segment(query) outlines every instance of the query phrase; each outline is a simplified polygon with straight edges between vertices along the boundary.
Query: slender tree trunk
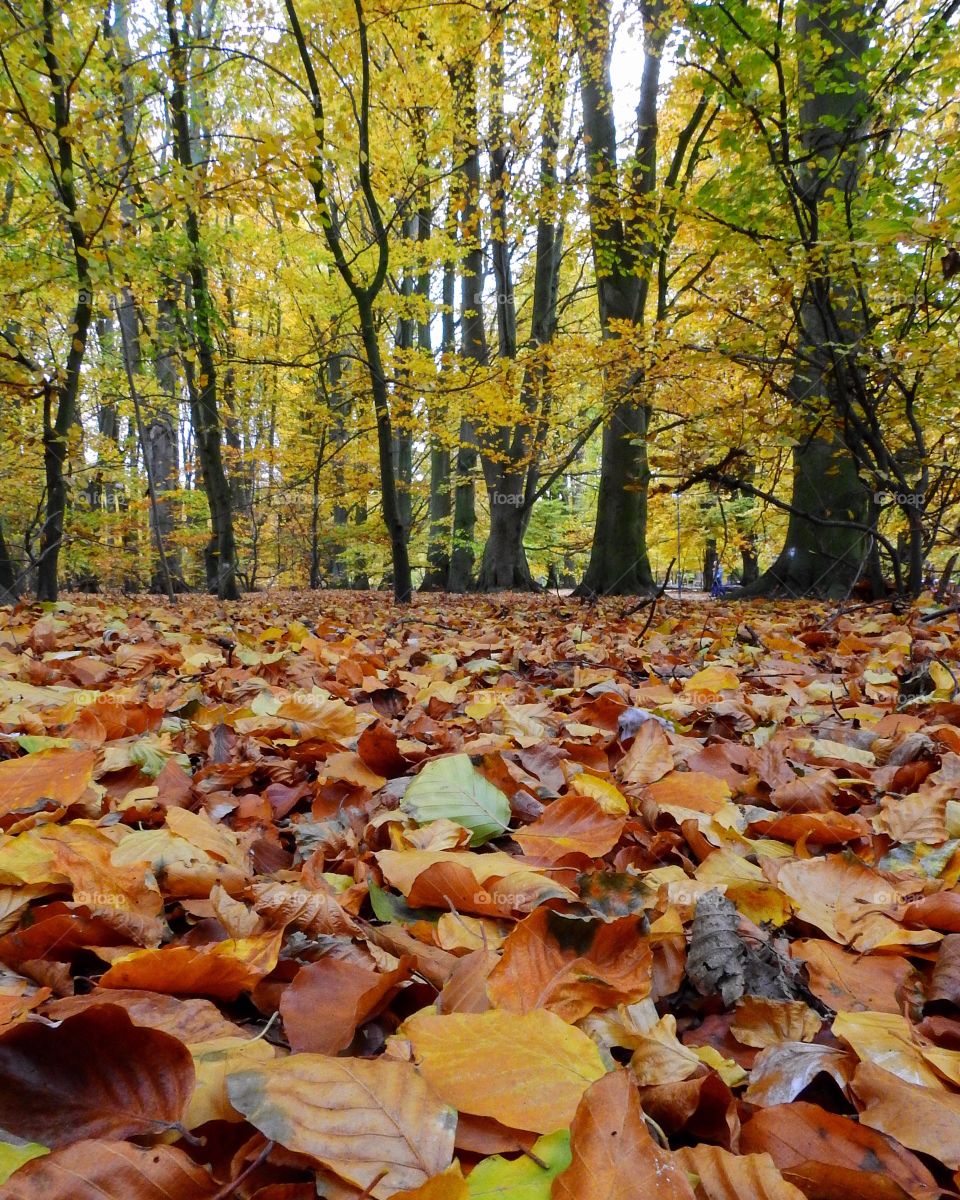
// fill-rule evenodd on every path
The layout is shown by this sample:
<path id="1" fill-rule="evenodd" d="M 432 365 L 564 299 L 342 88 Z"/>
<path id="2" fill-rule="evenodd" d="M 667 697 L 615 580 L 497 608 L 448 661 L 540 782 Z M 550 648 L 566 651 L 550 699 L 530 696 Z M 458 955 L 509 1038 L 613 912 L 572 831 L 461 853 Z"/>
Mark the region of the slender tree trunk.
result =
<path id="1" fill-rule="evenodd" d="M 178 384 L 176 352 L 177 335 L 176 302 L 172 294 L 158 299 L 155 332 L 154 371 L 158 387 L 157 399 L 148 408 L 144 418 L 144 452 L 156 492 L 156 519 L 160 538 L 166 550 L 167 564 L 175 591 L 186 590 L 179 553 L 171 546 L 176 526 L 176 514 L 171 494 L 179 489 Z M 165 587 L 164 571 L 158 555 L 153 571 L 151 589 L 157 592 Z"/>
<path id="2" fill-rule="evenodd" d="M 455 91 L 459 98 L 462 124 L 460 177 L 461 187 L 460 243 L 465 249 L 461 274 L 460 324 L 461 328 L 461 355 L 469 369 L 481 374 L 489 361 L 482 305 L 483 275 L 483 251 L 480 230 L 480 156 L 475 73 L 473 62 L 462 61 L 456 70 Z M 464 417 L 461 422 L 456 464 L 453 523 L 453 535 L 448 590 L 457 593 L 469 591 L 473 583 L 475 524 L 475 476 L 477 460 L 476 437 L 471 422 Z"/>
<path id="3" fill-rule="evenodd" d="M 43 453 L 47 502 L 37 570 L 37 599 L 43 601 L 56 601 L 58 590 L 58 562 L 63 539 L 67 496 L 65 473 L 69 431 L 76 418 L 81 379 L 80 374 L 92 317 L 93 282 L 89 269 L 89 245 L 86 231 L 81 219 L 75 184 L 73 145 L 70 133 L 70 101 L 72 84 L 63 77 L 55 46 L 55 25 L 59 20 L 59 12 L 53 0 L 42 0 L 43 61 L 50 86 L 57 158 L 55 169 L 57 189 L 65 212 L 76 272 L 76 295 L 71 326 L 71 344 L 62 376 L 57 384 L 43 380 Z"/>
<path id="4" fill-rule="evenodd" d="M 547 83 L 543 103 L 537 229 L 529 348 L 532 355 L 525 368 L 520 390 L 524 416 L 514 427 L 504 426 L 483 436 L 482 460 L 490 507 L 490 528 L 476 584 L 480 590 L 533 590 L 535 586 L 522 542 L 533 507 L 541 452 L 551 403 L 545 356 L 557 325 L 557 296 L 562 229 L 556 222 L 557 160 L 564 92 L 558 52 L 559 18 L 553 24 L 554 37 L 547 55 Z M 499 15 L 492 42 L 491 91 L 492 122 L 490 140 L 492 233 L 491 251 L 497 294 L 498 353 L 502 359 L 513 360 L 518 352 L 517 322 L 507 228 L 509 177 L 509 148 L 504 107 L 504 17 Z"/>
<path id="5" fill-rule="evenodd" d="M 446 404 L 433 400 L 428 407 L 430 458 L 427 565 L 420 587 L 422 591 L 442 590 L 447 586 L 450 564 L 451 514 L 451 454 L 446 437 Z M 446 364 L 455 352 L 455 321 L 454 317 L 456 274 L 454 264 L 447 262 L 444 267 L 442 279 L 441 350 L 442 361 Z M 432 232 L 433 214 L 430 202 L 429 179 L 421 193 L 421 206 L 418 213 L 418 239 L 422 244 L 427 242 Z M 430 296 L 430 271 L 424 254 L 417 290 L 424 313 L 429 312 Z M 433 353 L 430 320 L 422 318 L 418 324 L 418 350 L 432 361 Z M 446 218 L 449 230 L 455 228 L 456 220 L 452 195 Z"/>
<path id="6" fill-rule="evenodd" d="M 401 280 L 400 291 L 401 314 L 398 320 L 395 342 L 400 364 L 397 373 L 398 386 L 395 391 L 392 408 L 394 469 L 397 483 L 399 512 L 409 538 L 412 521 L 413 443 L 413 413 L 409 383 L 410 379 L 409 362 L 416 341 L 417 323 L 411 311 L 416 282 L 414 272 L 406 267 Z M 417 213 L 411 213 L 402 221 L 402 237 L 409 244 L 415 237 L 417 225 Z"/>
<path id="7" fill-rule="evenodd" d="M 238 599 L 236 550 L 231 493 L 222 458 L 221 431 L 217 395 L 217 376 L 212 329 L 213 308 L 203 256 L 198 213 L 189 203 L 186 208 L 185 228 L 190 251 L 189 271 L 191 286 L 188 305 L 192 310 L 192 329 L 199 369 L 199 378 L 188 360 L 185 366 L 196 445 L 210 511 L 212 531 L 205 556 L 208 587 L 222 599 Z M 172 82 L 170 106 L 178 161 L 188 174 L 193 168 L 191 140 L 186 98 L 188 56 L 180 40 L 176 19 L 175 0 L 165 0 Z"/>

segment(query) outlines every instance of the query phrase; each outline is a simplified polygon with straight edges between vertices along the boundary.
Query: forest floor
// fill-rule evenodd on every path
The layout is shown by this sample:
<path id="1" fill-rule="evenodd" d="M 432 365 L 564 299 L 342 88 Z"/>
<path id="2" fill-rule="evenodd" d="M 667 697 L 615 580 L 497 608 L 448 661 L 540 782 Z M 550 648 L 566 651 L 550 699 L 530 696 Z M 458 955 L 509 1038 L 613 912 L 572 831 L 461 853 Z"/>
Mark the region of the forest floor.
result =
<path id="1" fill-rule="evenodd" d="M 591 604 L 559 596 L 419 597 L 405 610 L 376 594 L 279 592 L 225 604 L 206 598 L 68 596 L 60 605 L 0 610 L 0 1181 L 0 1200 L 254 1199 L 581 1200 L 898 1200 L 956 1194 L 960 1176 L 960 647 L 958 617 L 881 606 L 660 600 L 654 612 L 623 599 Z"/>

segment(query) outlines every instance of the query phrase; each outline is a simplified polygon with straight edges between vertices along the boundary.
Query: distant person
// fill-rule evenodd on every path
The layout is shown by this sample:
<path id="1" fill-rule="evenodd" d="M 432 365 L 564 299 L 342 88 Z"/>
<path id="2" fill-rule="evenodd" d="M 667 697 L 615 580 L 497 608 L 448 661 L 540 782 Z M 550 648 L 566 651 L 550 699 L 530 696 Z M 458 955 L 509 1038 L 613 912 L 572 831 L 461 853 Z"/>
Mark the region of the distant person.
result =
<path id="1" fill-rule="evenodd" d="M 712 598 L 722 598 L 724 595 L 724 581 L 722 565 L 717 562 L 714 572 L 710 594 Z"/>

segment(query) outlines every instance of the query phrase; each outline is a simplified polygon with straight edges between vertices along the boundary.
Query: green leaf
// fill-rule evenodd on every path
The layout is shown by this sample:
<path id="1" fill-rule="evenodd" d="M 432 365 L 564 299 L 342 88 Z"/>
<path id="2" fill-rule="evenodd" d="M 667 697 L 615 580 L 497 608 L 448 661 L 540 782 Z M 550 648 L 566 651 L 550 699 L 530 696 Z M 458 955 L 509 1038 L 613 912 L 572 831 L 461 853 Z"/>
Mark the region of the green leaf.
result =
<path id="1" fill-rule="evenodd" d="M 20 735 L 17 740 L 19 746 L 29 754 L 52 748 L 81 748 L 81 743 L 74 739 L 70 739 L 43 735 Z"/>
<path id="2" fill-rule="evenodd" d="M 401 809 L 421 825 L 446 817 L 472 831 L 470 846 L 478 846 L 507 830 L 511 814 L 510 805 L 506 795 L 475 770 L 468 754 L 456 754 L 435 759 L 428 763 L 408 786 L 400 805 Z"/>
<path id="3" fill-rule="evenodd" d="M 498 1155 L 483 1159 L 470 1174 L 467 1181 L 470 1200 L 550 1200 L 552 1180 L 571 1163 L 570 1131 L 562 1130 L 540 1137 L 530 1152 L 546 1165 L 546 1169 L 525 1154 L 510 1161 Z"/>
<path id="4" fill-rule="evenodd" d="M 15 1145 L 0 1141 L 0 1184 L 5 1183 L 11 1175 L 27 1162 L 50 1152 L 48 1148 L 37 1143 L 27 1142 Z"/>
<path id="5" fill-rule="evenodd" d="M 441 913 L 435 909 L 410 907 L 402 898 L 381 888 L 371 879 L 368 883 L 369 897 L 373 911 L 377 919 L 385 923 L 411 924 L 419 921 L 438 922 Z"/>

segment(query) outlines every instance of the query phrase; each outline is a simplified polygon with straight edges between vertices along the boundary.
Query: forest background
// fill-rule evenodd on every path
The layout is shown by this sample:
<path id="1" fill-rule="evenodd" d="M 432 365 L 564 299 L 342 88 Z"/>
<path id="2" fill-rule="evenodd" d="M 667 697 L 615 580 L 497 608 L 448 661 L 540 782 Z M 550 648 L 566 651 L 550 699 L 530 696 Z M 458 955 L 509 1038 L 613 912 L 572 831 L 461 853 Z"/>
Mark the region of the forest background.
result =
<path id="1" fill-rule="evenodd" d="M 59 587 L 211 590 L 224 597 L 268 586 L 384 586 L 462 591 L 579 585 L 586 594 L 651 591 L 673 567 L 710 578 L 718 560 L 753 592 L 844 595 L 856 588 L 918 593 L 931 569 L 948 576 L 954 564 L 960 482 L 955 425 L 960 307 L 957 0 L 775 0 L 771 2 L 403 0 L 111 0 L 107 3 L 2 0 L 0 33 L 0 589 L 54 600 Z"/>

